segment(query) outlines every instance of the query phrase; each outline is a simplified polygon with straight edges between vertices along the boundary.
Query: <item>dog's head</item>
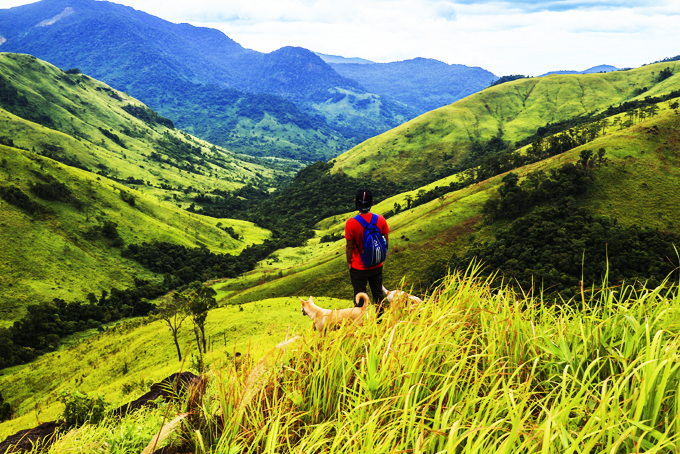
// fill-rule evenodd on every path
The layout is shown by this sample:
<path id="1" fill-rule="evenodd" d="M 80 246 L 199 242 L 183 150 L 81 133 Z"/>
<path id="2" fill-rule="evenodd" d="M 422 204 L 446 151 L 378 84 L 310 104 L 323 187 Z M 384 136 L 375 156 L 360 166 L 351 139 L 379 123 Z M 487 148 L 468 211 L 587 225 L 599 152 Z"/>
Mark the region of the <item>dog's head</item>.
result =
<path id="1" fill-rule="evenodd" d="M 308 306 L 310 303 L 314 304 L 313 298 L 314 297 L 310 296 L 309 300 L 304 300 L 301 298 L 299 298 L 299 299 L 301 303 L 301 311 L 303 316 L 308 316 L 308 314 L 304 307 Z"/>
<path id="2" fill-rule="evenodd" d="M 394 304 L 407 307 L 411 310 L 413 310 L 416 304 L 422 303 L 421 299 L 404 291 L 399 290 L 395 290 L 389 291 L 383 286 L 384 299 L 388 301 L 390 305 Z"/>

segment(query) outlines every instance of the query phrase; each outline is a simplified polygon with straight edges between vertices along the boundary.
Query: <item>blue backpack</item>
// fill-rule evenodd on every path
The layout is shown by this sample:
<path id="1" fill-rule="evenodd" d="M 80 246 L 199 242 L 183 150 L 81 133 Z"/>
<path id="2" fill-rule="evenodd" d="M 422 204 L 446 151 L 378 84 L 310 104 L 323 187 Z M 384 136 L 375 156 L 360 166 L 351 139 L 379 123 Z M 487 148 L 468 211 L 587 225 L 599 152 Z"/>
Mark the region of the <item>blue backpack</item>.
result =
<path id="1" fill-rule="evenodd" d="M 364 228 L 362 247 L 360 255 L 363 265 L 367 268 L 375 267 L 385 260 L 387 251 L 387 244 L 380 230 L 377 226 L 378 215 L 373 214 L 370 223 L 367 223 L 360 214 L 354 217 Z"/>

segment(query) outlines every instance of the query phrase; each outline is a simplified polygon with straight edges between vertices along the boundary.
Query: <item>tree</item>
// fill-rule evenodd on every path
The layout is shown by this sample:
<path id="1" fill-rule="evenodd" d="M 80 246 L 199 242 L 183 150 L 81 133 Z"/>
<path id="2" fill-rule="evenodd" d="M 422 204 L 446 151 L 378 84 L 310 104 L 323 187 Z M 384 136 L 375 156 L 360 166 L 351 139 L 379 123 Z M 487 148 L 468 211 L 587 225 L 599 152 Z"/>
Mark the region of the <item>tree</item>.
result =
<path id="1" fill-rule="evenodd" d="M 205 333 L 205 324 L 209 309 L 217 308 L 217 302 L 215 299 L 216 291 L 212 288 L 203 286 L 200 282 L 195 282 L 190 285 L 188 291 L 182 292 L 188 303 L 188 309 L 191 315 L 197 337 L 199 352 L 201 352 L 201 344 L 203 353 L 207 352 L 207 343 Z"/>
<path id="2" fill-rule="evenodd" d="M 658 78 L 658 82 L 661 82 L 668 78 L 672 76 L 673 74 L 672 70 L 668 67 L 667 67 L 659 73 Z"/>
<path id="3" fill-rule="evenodd" d="M 1 392 L 0 393 L 0 422 L 4 421 L 8 419 L 12 416 L 12 410 L 10 404 L 7 402 L 5 402 Z"/>
<path id="4" fill-rule="evenodd" d="M 171 331 L 178 355 L 179 361 L 182 361 L 182 357 L 178 339 L 178 332 L 183 322 L 189 314 L 187 310 L 187 301 L 182 294 L 174 293 L 172 297 L 161 302 L 157 308 L 159 316 L 167 323 Z"/>
<path id="5" fill-rule="evenodd" d="M 651 104 L 647 109 L 648 112 L 650 117 L 654 117 L 658 113 L 659 109 L 658 105 L 656 104 Z"/>

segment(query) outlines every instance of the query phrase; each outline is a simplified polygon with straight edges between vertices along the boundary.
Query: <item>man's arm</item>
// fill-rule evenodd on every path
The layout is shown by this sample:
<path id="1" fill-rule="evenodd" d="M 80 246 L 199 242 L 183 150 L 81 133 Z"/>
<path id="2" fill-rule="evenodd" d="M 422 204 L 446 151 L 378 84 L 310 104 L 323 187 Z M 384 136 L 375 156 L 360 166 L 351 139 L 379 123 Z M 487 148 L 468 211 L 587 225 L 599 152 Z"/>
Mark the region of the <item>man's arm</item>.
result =
<path id="1" fill-rule="evenodd" d="M 351 240 L 346 240 L 346 256 L 348 267 L 350 270 L 351 268 L 351 264 L 353 253 L 355 246 L 353 241 Z"/>

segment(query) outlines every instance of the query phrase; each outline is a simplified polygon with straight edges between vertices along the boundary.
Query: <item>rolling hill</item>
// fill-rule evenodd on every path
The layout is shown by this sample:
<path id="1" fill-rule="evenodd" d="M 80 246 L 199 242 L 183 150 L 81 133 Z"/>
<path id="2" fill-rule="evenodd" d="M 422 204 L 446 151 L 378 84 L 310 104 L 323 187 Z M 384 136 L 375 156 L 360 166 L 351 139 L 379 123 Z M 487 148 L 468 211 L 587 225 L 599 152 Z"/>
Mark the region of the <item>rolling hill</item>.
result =
<path id="1" fill-rule="evenodd" d="M 3 241 L 0 298 L 4 326 L 21 317 L 28 301 L 49 301 L 53 298 L 82 299 L 85 295 L 132 285 L 133 278 L 153 276 L 137 264 L 121 257 L 120 247 L 125 244 L 157 240 L 193 247 L 207 247 L 216 252 L 237 253 L 250 244 L 263 242 L 270 233 L 245 221 L 208 218 L 185 212 L 190 196 L 213 189 L 233 191 L 247 184 L 276 183 L 297 167 L 296 163 L 268 161 L 257 162 L 254 158 L 234 154 L 177 130 L 169 122 L 138 101 L 83 74 L 68 74 L 31 56 L 2 53 L 0 57 L 0 136 L 2 185 L 0 235 Z"/>
<path id="2" fill-rule="evenodd" d="M 370 175 L 375 178 L 386 178 L 399 182 L 422 178 L 436 171 L 452 174 L 467 155 L 473 143 L 499 138 L 511 144 L 533 137 L 541 127 L 582 116 L 586 116 L 623 102 L 666 94 L 679 89 L 680 67 L 676 61 L 651 65 L 627 71 L 619 71 L 602 74 L 574 75 L 556 75 L 540 78 L 521 79 L 489 88 L 450 105 L 434 110 L 383 134 L 366 141 L 336 158 L 334 170 L 355 177 Z M 667 67 L 672 73 L 671 77 L 660 80 L 660 74 Z"/>

